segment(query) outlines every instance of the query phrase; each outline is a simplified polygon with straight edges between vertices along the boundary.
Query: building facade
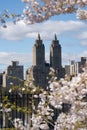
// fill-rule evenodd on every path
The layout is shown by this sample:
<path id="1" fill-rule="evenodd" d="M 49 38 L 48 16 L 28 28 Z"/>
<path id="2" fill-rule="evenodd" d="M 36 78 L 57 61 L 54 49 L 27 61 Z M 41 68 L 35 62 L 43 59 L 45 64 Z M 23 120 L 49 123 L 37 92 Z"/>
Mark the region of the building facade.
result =
<path id="1" fill-rule="evenodd" d="M 54 40 L 53 40 L 51 45 L 50 48 L 50 63 L 46 63 L 45 60 L 45 48 L 42 40 L 41 39 L 40 34 L 38 34 L 38 37 L 36 41 L 35 42 L 33 49 L 33 64 L 31 68 L 29 68 L 26 72 L 26 78 L 27 82 L 29 79 L 29 75 L 31 75 L 34 80 L 34 84 L 37 86 L 40 86 L 44 88 L 45 90 L 48 85 L 49 77 L 50 67 L 52 67 L 55 71 L 55 77 L 56 75 L 59 80 L 62 76 L 63 78 L 65 74 L 64 68 L 62 68 L 61 57 L 61 45 L 60 45 L 58 40 L 57 39 L 56 35 L 54 36 Z"/>
<path id="2" fill-rule="evenodd" d="M 3 78 L 2 82 L 3 80 L 2 85 L 3 87 L 7 87 L 7 88 L 11 86 L 12 85 L 17 86 L 15 85 L 23 86 L 24 78 L 24 74 L 23 70 L 24 72 L 23 67 L 22 65 L 18 65 L 20 64 L 16 61 L 12 61 L 12 65 L 9 65 L 6 70 L 7 71 L 3 72 L 3 77 L 1 78 Z"/>
<path id="3" fill-rule="evenodd" d="M 86 65 L 86 60 L 87 58 L 85 57 L 81 57 L 81 60 L 78 62 L 77 62 L 73 60 L 70 62 L 70 65 L 66 65 L 65 68 L 65 73 L 69 76 L 74 76 L 78 74 L 78 73 L 82 73 L 83 71 L 83 69 Z"/>
<path id="4" fill-rule="evenodd" d="M 51 67 L 55 70 L 55 74 L 57 78 L 58 79 L 63 78 L 65 74 L 65 70 L 62 66 L 62 59 L 61 46 L 59 43 L 59 39 L 58 41 L 56 36 L 57 35 L 55 35 L 53 40 L 52 41 L 50 48 L 50 67 Z"/>

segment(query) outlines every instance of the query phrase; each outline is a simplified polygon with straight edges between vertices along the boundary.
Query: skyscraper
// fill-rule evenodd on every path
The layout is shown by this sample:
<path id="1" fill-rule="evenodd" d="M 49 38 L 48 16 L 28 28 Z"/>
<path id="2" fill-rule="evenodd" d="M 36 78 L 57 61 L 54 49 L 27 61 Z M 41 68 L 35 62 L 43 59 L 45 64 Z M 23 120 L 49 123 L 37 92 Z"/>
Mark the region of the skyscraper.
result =
<path id="1" fill-rule="evenodd" d="M 61 66 L 61 45 L 59 43 L 59 39 L 58 41 L 55 33 L 54 41 L 53 39 L 51 46 L 50 47 L 50 66 L 56 70 L 56 69 L 61 68 L 62 64 Z"/>
<path id="2" fill-rule="evenodd" d="M 38 38 L 35 43 L 33 47 L 33 65 L 43 65 L 45 62 L 45 48 L 43 42 L 40 37 L 40 34 L 38 34 Z"/>
<path id="3" fill-rule="evenodd" d="M 34 80 L 34 84 L 37 86 L 43 87 L 45 90 L 48 84 L 49 78 L 50 67 L 52 67 L 55 71 L 55 75 L 59 80 L 62 76 L 63 78 L 65 74 L 65 71 L 63 67 L 62 69 L 61 56 L 61 45 L 60 45 L 58 40 L 57 39 L 56 35 L 54 36 L 54 40 L 53 40 L 51 45 L 50 48 L 50 63 L 46 63 L 45 60 L 45 48 L 42 40 L 41 39 L 40 34 L 38 34 L 38 37 L 36 41 L 35 42 L 33 49 L 33 63 L 32 67 L 27 70 L 26 75 L 26 79 L 28 82 L 30 74 Z"/>
<path id="4" fill-rule="evenodd" d="M 47 85 L 48 85 L 48 80 L 50 79 L 46 78 L 49 76 L 49 71 L 50 67 L 48 66 L 51 66 L 47 63 L 45 63 L 45 48 L 42 40 L 41 39 L 40 34 L 38 34 L 38 36 L 37 40 L 36 40 L 34 45 L 33 48 L 33 63 L 32 67 L 27 70 L 26 75 L 26 80 L 28 81 L 30 76 L 30 74 L 33 79 L 34 79 L 34 83 L 36 86 L 40 86 L 44 88 L 45 90 Z"/>

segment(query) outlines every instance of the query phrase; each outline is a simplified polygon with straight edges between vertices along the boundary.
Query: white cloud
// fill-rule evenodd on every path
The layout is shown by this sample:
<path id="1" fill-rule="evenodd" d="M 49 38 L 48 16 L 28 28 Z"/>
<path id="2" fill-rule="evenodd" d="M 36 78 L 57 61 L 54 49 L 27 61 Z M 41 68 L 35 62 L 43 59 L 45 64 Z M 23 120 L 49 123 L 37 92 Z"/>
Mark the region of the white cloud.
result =
<path id="1" fill-rule="evenodd" d="M 13 64 L 10 62 L 15 61 L 19 61 L 20 66 L 21 65 L 24 65 L 25 69 L 25 70 L 32 65 L 32 54 L 27 53 L 23 53 L 9 52 L 11 53 L 5 52 L 0 52 L 0 70 L 3 70 L 4 72 L 4 68 L 5 70 L 7 66 Z M 63 64 L 62 62 L 63 65 L 68 64 L 69 64 L 69 60 L 77 60 L 79 56 L 78 56 L 74 54 L 66 53 L 68 54 L 63 53 L 62 58 Z M 50 58 L 49 53 L 46 53 L 45 58 L 47 63 L 50 63 Z M 86 54 L 87 54 L 87 52 L 83 52 Z"/>
<path id="2" fill-rule="evenodd" d="M 75 60 L 77 62 L 81 61 L 81 57 L 87 57 L 87 51 L 83 51 L 82 53 L 76 54 L 67 53 L 67 54 L 65 53 L 64 52 L 62 57 L 63 65 L 69 65 L 69 64 L 71 60 Z"/>
<path id="3" fill-rule="evenodd" d="M 87 51 L 83 51 L 80 55 L 79 53 L 79 57 L 87 57 Z"/>
<path id="4" fill-rule="evenodd" d="M 64 65 L 69 65 L 71 63 L 69 62 L 73 60 L 78 61 L 80 57 L 78 53 L 78 55 L 74 53 L 73 54 L 71 53 L 63 53 L 62 56 L 62 60 Z"/>
<path id="5" fill-rule="evenodd" d="M 81 41 L 81 45 L 86 46 L 87 46 L 87 40 L 83 40 L 85 41 Z"/>
<path id="6" fill-rule="evenodd" d="M 12 61 L 19 61 L 19 65 L 23 65 L 24 67 L 24 77 L 26 72 L 26 71 L 32 64 L 32 54 L 27 53 L 23 53 L 9 52 L 11 53 L 5 52 L 0 52 L 0 73 L 4 72 L 9 65 L 12 65 Z"/>
<path id="7" fill-rule="evenodd" d="M 32 25 L 27 25 L 23 23 L 23 21 L 18 22 L 16 25 L 12 24 L 13 23 L 8 23 L 7 28 L 0 27 L 0 38 L 6 39 L 9 40 L 20 40 L 26 38 L 36 38 L 38 32 L 39 33 L 40 33 L 42 38 L 49 39 L 53 37 L 53 34 L 57 33 L 55 34 L 59 35 L 66 32 L 71 31 L 76 31 L 80 29 L 85 27 L 86 26 L 85 23 L 84 23 L 80 21 L 52 21 L 50 20 L 42 23 L 37 24 L 39 23 L 37 23 Z"/>
<path id="8" fill-rule="evenodd" d="M 26 64 L 31 65 L 32 63 L 32 54 L 27 53 L 23 53 L 9 52 L 11 53 L 5 52 L 0 52 L 0 64 L 7 64 L 7 65 L 11 64 L 11 61 L 19 61 L 20 64 L 25 64 L 28 65 Z"/>
<path id="9" fill-rule="evenodd" d="M 82 39 L 87 39 L 87 31 L 85 31 L 81 33 L 80 32 L 79 38 Z M 87 28 L 85 29 L 87 30 Z"/>
<path id="10" fill-rule="evenodd" d="M 9 52 L 11 53 L 5 52 L 0 52 L 0 72 L 4 71 L 5 70 L 7 66 L 12 64 L 11 61 L 19 61 L 20 66 L 21 65 L 24 65 L 25 70 L 24 68 L 25 72 L 26 70 L 26 69 L 32 65 L 32 54 L 27 53 L 23 53 Z M 62 65 L 65 66 L 63 65 L 68 65 L 69 64 L 71 60 L 80 61 L 80 58 L 83 57 L 87 57 L 87 51 L 83 51 L 83 52 L 79 54 L 65 53 L 62 54 Z M 46 62 L 50 63 L 49 62 L 50 58 L 49 56 L 49 53 L 46 53 Z"/>

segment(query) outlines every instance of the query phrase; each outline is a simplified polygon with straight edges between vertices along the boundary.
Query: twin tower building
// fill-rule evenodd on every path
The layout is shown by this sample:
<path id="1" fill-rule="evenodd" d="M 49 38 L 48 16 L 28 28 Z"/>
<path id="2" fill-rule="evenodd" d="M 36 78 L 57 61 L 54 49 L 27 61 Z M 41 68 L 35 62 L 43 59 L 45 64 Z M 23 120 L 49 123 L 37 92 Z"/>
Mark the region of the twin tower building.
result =
<path id="1" fill-rule="evenodd" d="M 61 45 L 59 43 L 59 39 L 58 41 L 56 36 L 57 35 L 55 35 L 50 47 L 50 63 L 46 63 L 45 58 L 45 47 L 42 40 L 40 36 L 40 34 L 38 34 L 38 37 L 33 47 L 33 63 L 32 67 L 27 70 L 26 76 L 26 80 L 28 81 L 30 76 L 31 75 L 34 80 L 34 84 L 37 86 L 40 86 L 44 88 L 45 90 L 46 88 L 47 87 L 50 76 L 49 77 L 50 68 L 53 68 L 55 71 L 55 76 L 56 76 L 58 80 L 63 77 L 64 77 L 65 73 L 65 71 L 63 67 L 62 66 L 61 50 Z"/>

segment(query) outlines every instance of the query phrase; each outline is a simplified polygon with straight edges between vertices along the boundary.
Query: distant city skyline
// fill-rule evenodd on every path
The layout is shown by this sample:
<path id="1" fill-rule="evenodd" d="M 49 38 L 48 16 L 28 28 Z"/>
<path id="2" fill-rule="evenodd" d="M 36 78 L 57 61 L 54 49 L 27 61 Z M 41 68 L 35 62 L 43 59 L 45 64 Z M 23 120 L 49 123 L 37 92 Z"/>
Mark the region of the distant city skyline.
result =
<path id="1" fill-rule="evenodd" d="M 10 62 L 14 60 L 20 61 L 18 62 L 26 67 L 24 68 L 31 66 L 32 64 L 32 49 L 38 34 L 39 32 L 45 46 L 46 58 L 47 61 L 49 61 L 49 53 L 50 45 L 54 37 L 54 34 L 56 34 L 59 41 L 61 45 L 62 49 L 62 61 L 63 65 L 68 64 L 70 59 L 73 60 L 79 60 L 81 56 L 86 57 L 87 55 L 87 24 L 85 21 L 81 21 L 77 19 L 76 20 L 76 16 L 73 12 L 73 14 L 69 14 L 56 16 L 52 17 L 47 21 L 44 21 L 44 22 L 31 25 L 25 25 L 22 20 L 15 25 L 13 24 L 8 21 L 7 26 L 7 28 L 2 28 L 2 26 L 0 26 L 0 64 L 1 68 L 0 69 L 5 68 L 4 66 L 7 66 L 12 63 Z M 24 7 L 24 3 L 21 2 L 21 0 L 14 0 L 16 1 L 9 0 L 9 2 L 8 2 L 5 0 L 1 1 L 0 2 L 0 10 L 1 14 L 5 9 L 7 9 L 11 12 L 20 13 Z"/>

